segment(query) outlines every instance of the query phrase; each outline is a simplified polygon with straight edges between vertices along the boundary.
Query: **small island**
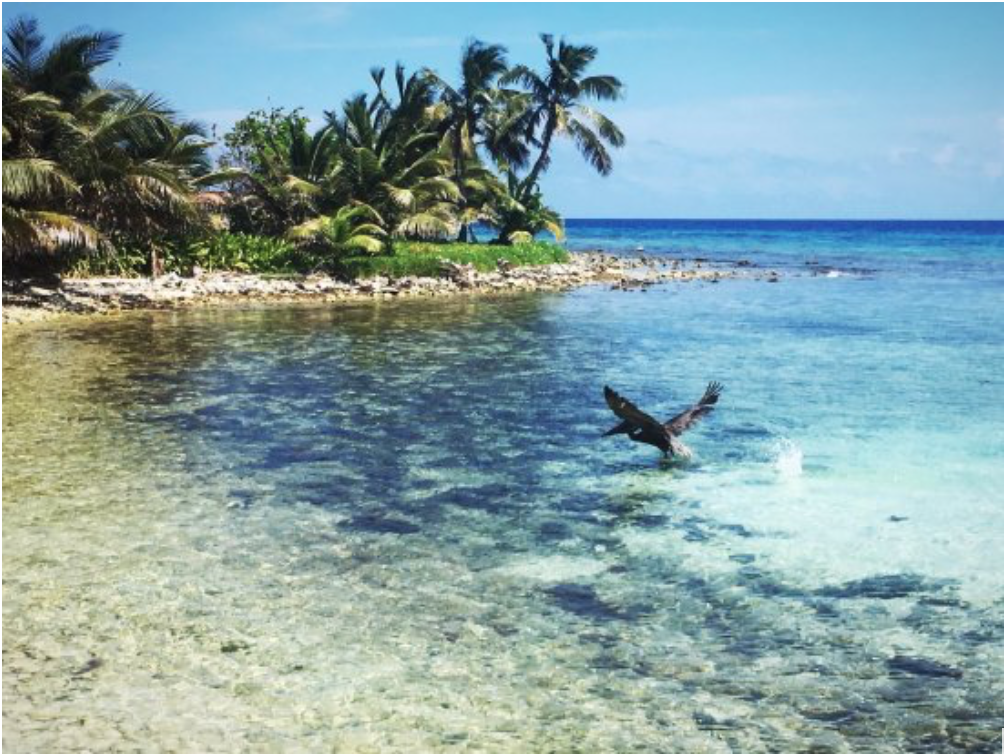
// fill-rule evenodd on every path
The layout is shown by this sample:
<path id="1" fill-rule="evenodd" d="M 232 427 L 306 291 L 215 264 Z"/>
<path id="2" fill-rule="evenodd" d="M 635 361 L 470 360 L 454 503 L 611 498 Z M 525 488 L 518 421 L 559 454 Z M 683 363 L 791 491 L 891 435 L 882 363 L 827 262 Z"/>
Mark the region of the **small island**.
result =
<path id="1" fill-rule="evenodd" d="M 178 113 L 159 95 L 123 83 L 103 88 L 98 79 L 114 61 L 122 36 L 112 31 L 76 32 L 48 45 L 37 20 L 23 16 L 7 27 L 4 54 L 3 244 L 5 304 L 53 303 L 50 296 L 17 297 L 25 280 L 63 277 L 73 280 L 143 277 L 180 276 L 192 279 L 221 272 L 281 278 L 328 277 L 322 291 L 351 290 L 353 281 L 381 276 L 398 280 L 399 284 L 365 284 L 357 290 L 437 289 L 426 282 L 401 284 L 402 279 L 444 278 L 466 285 L 485 273 L 508 274 L 522 266 L 573 266 L 552 272 L 547 285 L 562 285 L 597 271 L 596 258 L 574 265 L 560 243 L 564 236 L 562 217 L 546 204 L 538 185 L 558 140 L 568 138 L 601 176 L 612 171 L 611 149 L 625 144 L 621 129 L 588 102 L 619 99 L 623 86 L 617 77 L 590 71 L 598 49 L 543 34 L 544 60 L 540 70 L 508 61 L 505 47 L 472 40 L 463 47 L 456 81 L 432 70 L 372 69 L 369 89 L 325 111 L 323 123 L 314 124 L 297 108 L 274 107 L 249 113 L 219 140 L 210 138 L 205 126 Z M 318 290 L 318 286 L 264 284 L 258 279 L 236 286 L 239 294 Z M 119 302 L 137 302 L 135 287 L 125 282 Z M 517 276 L 515 286 L 544 281 L 542 275 Z M 545 232 L 555 241 L 537 240 Z"/>
<path id="2" fill-rule="evenodd" d="M 75 33 L 47 47 L 37 20 L 22 17 L 8 28 L 4 91 L 4 322 L 15 323 L 64 312 L 93 313 L 122 309 L 258 300 L 283 301 L 563 289 L 596 282 L 629 289 L 663 281 L 710 280 L 754 273 L 737 268 L 710 269 L 686 260 L 573 253 L 564 248 L 564 219 L 546 204 L 538 185 L 559 139 L 571 139 L 587 163 L 603 176 L 613 170 L 610 149 L 625 145 L 620 128 L 588 103 L 622 97 L 619 78 L 590 71 L 598 49 L 541 35 L 545 56 L 541 70 L 508 61 L 505 47 L 473 40 L 463 47 L 456 83 L 427 68 L 418 71 L 371 69 L 370 92 L 351 96 L 315 127 L 299 108 L 251 112 L 216 142 L 199 123 L 186 120 L 157 95 L 125 86 L 103 90 L 97 77 L 114 59 L 122 37 L 114 32 Z M 777 273 L 765 270 L 754 276 L 775 281 Z"/>

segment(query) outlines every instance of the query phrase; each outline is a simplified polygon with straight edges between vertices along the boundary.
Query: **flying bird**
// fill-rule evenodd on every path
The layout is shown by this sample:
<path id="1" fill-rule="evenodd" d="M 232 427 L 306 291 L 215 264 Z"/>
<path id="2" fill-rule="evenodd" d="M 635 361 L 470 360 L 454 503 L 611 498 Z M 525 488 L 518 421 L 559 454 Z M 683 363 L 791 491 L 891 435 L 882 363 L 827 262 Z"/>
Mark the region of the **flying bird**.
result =
<path id="1" fill-rule="evenodd" d="M 665 458 L 678 456 L 689 459 L 692 455 L 691 451 L 678 437 L 712 410 L 718 400 L 723 387 L 720 383 L 714 381 L 709 383 L 704 394 L 697 403 L 662 424 L 606 385 L 604 393 L 608 406 L 622 421 L 604 434 L 606 436 L 625 434 L 633 441 L 653 445 L 662 451 Z"/>

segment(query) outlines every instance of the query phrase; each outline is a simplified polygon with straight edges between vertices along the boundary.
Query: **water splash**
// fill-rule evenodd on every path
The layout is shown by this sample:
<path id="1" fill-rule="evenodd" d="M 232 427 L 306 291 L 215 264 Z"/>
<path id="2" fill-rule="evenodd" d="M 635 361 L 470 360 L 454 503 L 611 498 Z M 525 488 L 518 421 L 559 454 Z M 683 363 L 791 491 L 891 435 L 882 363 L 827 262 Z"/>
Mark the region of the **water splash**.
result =
<path id="1" fill-rule="evenodd" d="M 789 439 L 780 439 L 773 448 L 774 466 L 780 477 L 787 478 L 796 478 L 801 476 L 803 472 L 803 451 L 796 443 Z"/>

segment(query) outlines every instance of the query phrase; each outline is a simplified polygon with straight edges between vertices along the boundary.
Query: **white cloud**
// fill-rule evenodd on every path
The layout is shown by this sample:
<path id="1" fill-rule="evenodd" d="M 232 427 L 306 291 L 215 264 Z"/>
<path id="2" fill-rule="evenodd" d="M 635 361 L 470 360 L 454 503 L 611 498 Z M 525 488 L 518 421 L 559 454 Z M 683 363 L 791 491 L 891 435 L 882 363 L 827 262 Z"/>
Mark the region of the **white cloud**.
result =
<path id="1" fill-rule="evenodd" d="M 953 164 L 958 156 L 959 150 L 959 145 L 952 143 L 947 143 L 942 146 L 933 153 L 930 158 L 933 164 L 939 167 L 948 167 Z"/>
<path id="2" fill-rule="evenodd" d="M 1004 175 L 1004 165 L 1003 160 L 986 162 L 982 167 L 982 171 L 987 178 L 998 179 L 1002 180 Z"/>
<path id="3" fill-rule="evenodd" d="M 623 128 L 631 144 L 654 141 L 713 154 L 729 153 L 741 149 L 752 149 L 766 152 L 805 157 L 818 156 L 839 146 L 854 146 L 857 140 L 855 134 L 863 128 L 855 121 L 859 104 L 852 97 L 797 93 L 793 94 L 773 94 L 691 102 L 641 109 L 612 110 L 612 116 Z"/>

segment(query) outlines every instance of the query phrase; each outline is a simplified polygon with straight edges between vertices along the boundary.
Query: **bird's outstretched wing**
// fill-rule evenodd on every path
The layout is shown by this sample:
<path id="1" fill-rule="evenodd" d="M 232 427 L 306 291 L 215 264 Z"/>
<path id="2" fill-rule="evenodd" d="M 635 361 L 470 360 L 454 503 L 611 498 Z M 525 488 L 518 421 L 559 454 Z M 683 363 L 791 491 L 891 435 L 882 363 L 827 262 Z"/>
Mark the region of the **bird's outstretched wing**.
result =
<path id="1" fill-rule="evenodd" d="M 712 411 L 724 387 L 719 383 L 714 381 L 709 383 L 705 392 L 699 402 L 672 418 L 663 425 L 672 436 L 677 436 L 687 430 L 702 417 Z"/>
<path id="2" fill-rule="evenodd" d="M 663 425 L 606 385 L 604 389 L 605 398 L 609 407 L 618 416 L 624 421 L 604 435 L 619 433 L 626 433 L 637 428 L 652 430 L 659 436 L 664 436 L 666 432 Z"/>

